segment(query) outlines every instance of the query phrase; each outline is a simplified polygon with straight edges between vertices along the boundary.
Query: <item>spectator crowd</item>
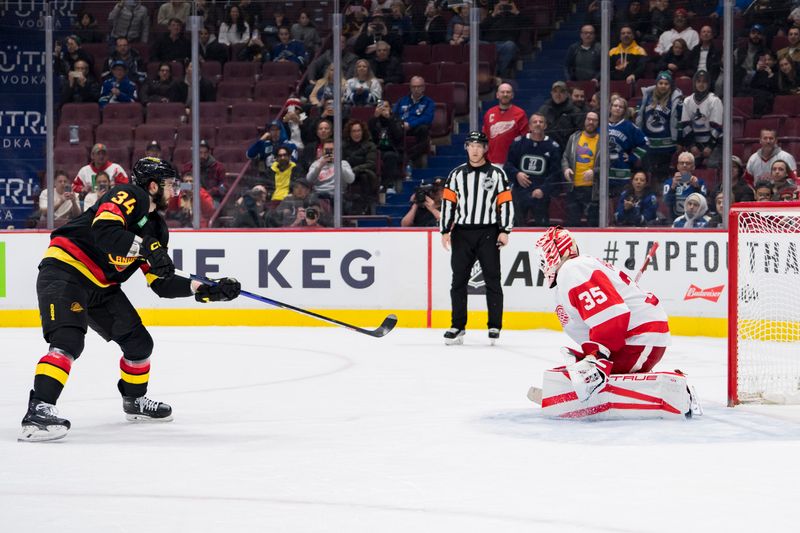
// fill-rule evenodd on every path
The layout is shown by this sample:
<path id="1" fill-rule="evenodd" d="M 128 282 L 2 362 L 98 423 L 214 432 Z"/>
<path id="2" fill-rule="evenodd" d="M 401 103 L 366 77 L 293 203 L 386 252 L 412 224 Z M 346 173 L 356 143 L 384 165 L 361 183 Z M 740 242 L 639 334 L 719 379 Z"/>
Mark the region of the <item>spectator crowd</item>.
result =
<path id="1" fill-rule="evenodd" d="M 722 95 L 719 1 L 633 0 L 616 5 L 609 58 L 601 57 L 599 42 L 599 3 L 591 0 L 576 42 L 565 52 L 563 77 L 552 81 L 549 99 L 536 111 L 515 105 L 513 77 L 519 55 L 520 28 L 529 23 L 517 3 L 510 0 L 478 0 L 482 13 L 480 41 L 495 45 L 496 103 L 481 118 L 489 143 L 487 160 L 503 167 L 511 183 L 518 226 L 549 226 L 552 215 L 571 226 L 599 225 L 600 62 L 610 61 L 612 95 L 608 120 L 610 223 L 631 226 L 713 227 L 721 223 L 720 197 L 723 100 L 750 102 L 742 118 L 753 124 L 749 145 L 738 143 L 733 160 L 732 201 L 781 201 L 797 198 L 795 157 L 781 146 L 787 97 L 800 98 L 800 7 L 789 1 L 757 2 L 744 14 L 733 57 L 734 95 Z M 197 102 L 192 102 L 191 44 L 185 29 L 191 3 L 175 0 L 158 5 L 134 0 L 116 3 L 106 15 L 86 10 L 78 18 L 73 34 L 55 44 L 53 62 L 60 81 L 60 104 L 96 104 L 105 121 L 119 105 L 139 102 L 145 125 L 160 121 L 162 110 L 179 109 L 171 138 L 134 138 L 128 147 L 134 159 L 147 155 L 173 160 L 182 174 L 181 190 L 168 208 L 167 219 L 176 226 L 191 226 L 195 184 L 200 188 L 201 224 L 208 225 L 213 215 L 236 227 L 330 226 L 334 199 L 334 66 L 329 32 L 311 10 L 252 0 L 225 3 L 196 1 L 204 25 L 200 30 L 199 104 L 221 101 L 234 115 L 248 98 L 230 100 L 220 93 L 238 70 L 266 84 L 270 64 L 280 64 L 296 73 L 286 94 L 277 94 L 257 117 L 247 115 L 249 138 L 227 137 L 234 130 L 221 127 L 213 137 L 200 135 L 200 184 L 192 181 L 191 149 L 180 151 L 181 135 Z M 469 41 L 468 3 L 404 0 L 346 2 L 342 44 L 342 208 L 344 215 L 372 216 L 386 194 L 397 192 L 410 168 L 424 167 L 431 152 L 431 132 L 438 102 L 426 94 L 427 79 L 403 66 L 403 47 L 418 45 L 460 46 Z M 99 137 L 100 127 L 85 164 L 74 177 L 59 169 L 54 201 L 57 219 L 62 221 L 92 206 L 107 188 L 126 180 L 130 158 L 115 159 L 111 139 Z M 402 225 L 432 225 L 439 217 L 440 181 L 433 181 L 425 195 L 414 198 Z M 406 94 L 389 93 L 386 86 L 408 83 Z M 73 125 L 62 121 L 59 129 L 68 128 L 72 144 Z M 232 144 L 239 159 L 229 157 Z"/>

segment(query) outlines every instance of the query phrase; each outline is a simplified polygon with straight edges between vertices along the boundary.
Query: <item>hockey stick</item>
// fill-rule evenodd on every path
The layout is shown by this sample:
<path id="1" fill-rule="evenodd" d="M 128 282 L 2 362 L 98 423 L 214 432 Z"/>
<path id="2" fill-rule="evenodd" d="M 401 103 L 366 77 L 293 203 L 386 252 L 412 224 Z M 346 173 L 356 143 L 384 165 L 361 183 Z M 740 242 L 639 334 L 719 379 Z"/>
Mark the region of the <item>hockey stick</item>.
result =
<path id="1" fill-rule="evenodd" d="M 240 295 L 271 305 L 296 312 L 305 315 L 373 337 L 378 338 L 385 336 L 396 326 L 398 320 L 395 314 L 390 314 L 386 317 L 378 328 L 372 330 L 359 327 L 297 307 L 263 296 L 245 290 L 241 290 Z M 218 284 L 213 280 L 205 277 L 192 274 L 176 269 L 175 275 L 197 281 L 212 286 Z"/>
<path id="2" fill-rule="evenodd" d="M 637 285 L 644 272 L 650 263 L 656 252 L 659 246 L 659 244 L 656 240 L 651 246 L 649 250 L 642 266 L 638 272 L 635 277 L 634 281 Z"/>

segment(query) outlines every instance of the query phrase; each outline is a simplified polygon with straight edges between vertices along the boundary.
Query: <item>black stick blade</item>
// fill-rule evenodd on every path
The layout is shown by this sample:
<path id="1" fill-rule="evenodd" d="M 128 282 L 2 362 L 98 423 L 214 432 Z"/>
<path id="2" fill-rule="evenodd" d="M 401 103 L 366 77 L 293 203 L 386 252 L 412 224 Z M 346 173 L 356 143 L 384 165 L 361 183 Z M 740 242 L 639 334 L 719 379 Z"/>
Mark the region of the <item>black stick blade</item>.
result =
<path id="1" fill-rule="evenodd" d="M 382 337 L 386 335 L 393 330 L 396 325 L 398 320 L 396 315 L 390 313 L 384 320 L 380 326 L 374 330 L 368 332 L 369 335 L 378 338 Z"/>

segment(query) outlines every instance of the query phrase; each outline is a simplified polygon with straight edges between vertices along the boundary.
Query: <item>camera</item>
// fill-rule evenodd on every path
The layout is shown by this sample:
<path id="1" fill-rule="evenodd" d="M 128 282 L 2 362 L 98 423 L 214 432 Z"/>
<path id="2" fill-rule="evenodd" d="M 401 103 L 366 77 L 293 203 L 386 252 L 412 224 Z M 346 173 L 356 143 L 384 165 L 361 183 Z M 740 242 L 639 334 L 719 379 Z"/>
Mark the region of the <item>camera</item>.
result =
<path id="1" fill-rule="evenodd" d="M 509 12 L 512 10 L 512 6 L 509 4 L 504 4 L 500 5 L 500 10 L 503 12 Z"/>
<path id="2" fill-rule="evenodd" d="M 325 149 L 324 151 L 324 155 L 327 157 L 333 157 L 333 150 L 331 149 Z"/>
<path id="3" fill-rule="evenodd" d="M 424 184 L 426 185 L 421 185 L 416 188 L 414 194 L 414 202 L 420 206 L 424 205 L 427 197 L 432 197 L 434 186 L 430 184 Z"/>
<path id="4" fill-rule="evenodd" d="M 310 206 L 306 208 L 305 213 L 306 219 L 313 220 L 315 220 L 319 218 L 320 212 L 318 207 L 316 206 Z"/>
<path id="5" fill-rule="evenodd" d="M 192 189 L 192 183 L 190 182 L 181 182 L 179 188 L 181 192 L 191 191 Z"/>

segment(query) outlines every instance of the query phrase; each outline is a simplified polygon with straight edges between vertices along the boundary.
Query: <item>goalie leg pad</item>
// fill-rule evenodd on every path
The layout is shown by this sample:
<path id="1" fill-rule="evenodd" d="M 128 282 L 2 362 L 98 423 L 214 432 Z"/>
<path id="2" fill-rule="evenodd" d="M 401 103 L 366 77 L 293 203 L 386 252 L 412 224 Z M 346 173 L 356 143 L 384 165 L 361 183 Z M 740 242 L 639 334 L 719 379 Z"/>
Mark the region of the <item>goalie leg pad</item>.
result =
<path id="1" fill-rule="evenodd" d="M 541 404 L 544 415 L 555 418 L 567 418 L 601 420 L 611 420 L 685 417 L 690 411 L 696 416 L 702 413 L 693 390 L 691 394 L 684 375 L 674 372 L 663 372 L 628 374 L 611 374 L 607 376 L 607 383 L 584 403 L 579 400 L 566 368 L 562 367 L 545 371 L 541 396 Z"/>

